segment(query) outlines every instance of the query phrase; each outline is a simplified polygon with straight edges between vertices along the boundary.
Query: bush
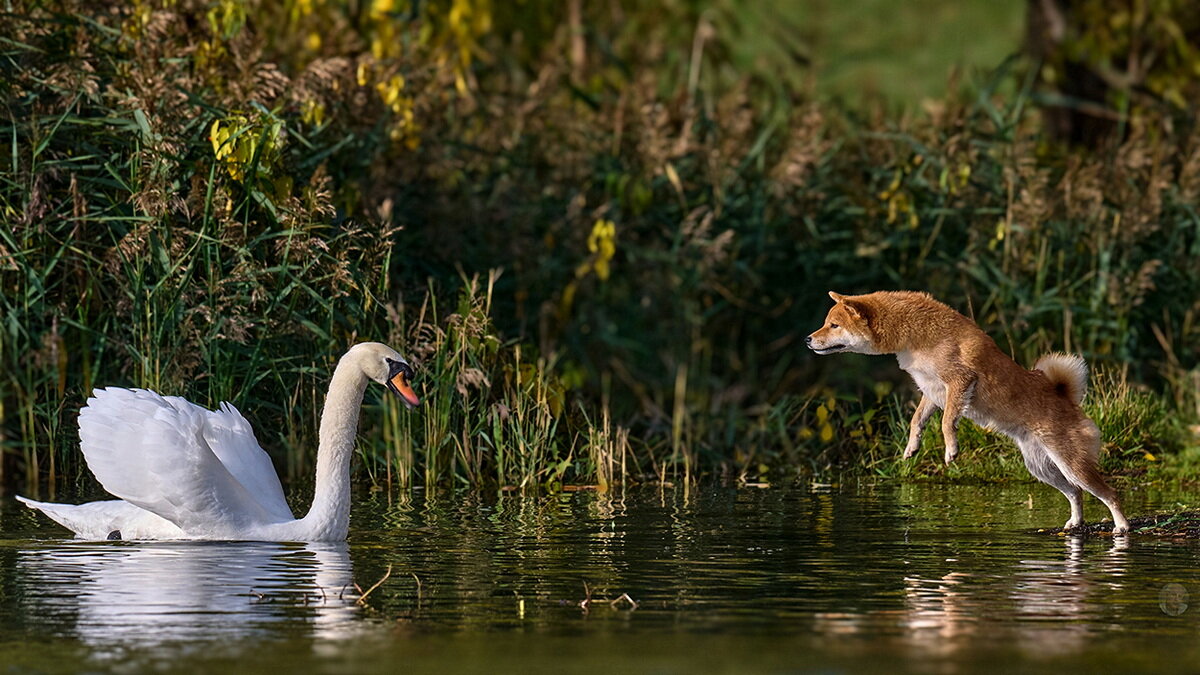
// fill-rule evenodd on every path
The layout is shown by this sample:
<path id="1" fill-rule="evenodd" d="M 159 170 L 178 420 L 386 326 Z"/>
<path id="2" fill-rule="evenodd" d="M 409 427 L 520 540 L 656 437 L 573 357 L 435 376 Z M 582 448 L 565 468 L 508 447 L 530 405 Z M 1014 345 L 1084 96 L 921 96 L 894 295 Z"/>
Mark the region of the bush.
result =
<path id="1" fill-rule="evenodd" d="M 184 2 L 18 4 L 0 25 L 0 96 L 8 103 L 0 131 L 13 150 L 0 155 L 0 276 L 4 317 L 0 338 L 0 472 L 32 481 L 79 469 L 72 415 L 94 383 L 148 386 L 211 403 L 228 398 L 248 412 L 269 449 L 300 475 L 331 360 L 355 340 L 387 337 L 425 361 L 430 408 L 365 428 L 364 462 L 372 476 L 512 485 L 613 479 L 618 455 L 632 472 L 666 479 L 716 470 L 744 477 L 803 468 L 820 473 L 854 460 L 883 472 L 879 427 L 907 416 L 875 400 L 873 362 L 855 357 L 814 361 L 801 345 L 827 308 L 826 290 L 923 289 L 970 314 L 1023 364 L 1052 349 L 1080 351 L 1095 365 L 1129 364 L 1128 378 L 1167 394 L 1173 411 L 1194 411 L 1200 346 L 1200 237 L 1193 206 L 1200 191 L 1200 133 L 1169 115 L 1140 115 L 1108 153 L 1070 152 L 1045 140 L 1030 109 L 1031 81 L 1009 65 L 981 86 L 963 85 L 916 115 L 841 109 L 745 75 L 706 82 L 654 67 L 657 58 L 721 28 L 693 4 L 627 11 L 633 23 L 697 26 L 696 32 L 660 28 L 636 40 L 595 8 L 534 2 L 498 18 L 488 2 Z"/>

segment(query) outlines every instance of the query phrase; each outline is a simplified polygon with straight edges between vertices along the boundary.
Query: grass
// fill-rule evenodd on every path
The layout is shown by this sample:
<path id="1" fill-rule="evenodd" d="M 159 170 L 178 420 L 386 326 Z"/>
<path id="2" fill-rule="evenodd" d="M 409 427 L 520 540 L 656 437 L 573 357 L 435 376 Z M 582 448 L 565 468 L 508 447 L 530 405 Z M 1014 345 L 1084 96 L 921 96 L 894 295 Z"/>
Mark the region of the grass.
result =
<path id="1" fill-rule="evenodd" d="M 1126 137 L 1093 153 L 1057 146 L 1041 133 L 1028 64 L 1016 58 L 983 79 L 965 81 L 915 115 L 865 103 L 831 105 L 770 76 L 774 67 L 728 51 L 737 41 L 726 4 L 640 6 L 623 19 L 588 15 L 588 31 L 572 31 L 559 3 L 530 2 L 502 17 L 443 12 L 446 2 L 421 3 L 417 23 L 406 13 L 357 13 L 346 3 L 222 3 L 17 5 L 0 25 L 0 215 L 0 484 L 38 485 L 86 475 L 75 442 L 75 414 L 93 385 L 146 386 L 208 405 L 227 399 L 244 411 L 288 479 L 308 474 L 327 373 L 350 343 L 387 340 L 419 363 L 420 411 L 368 398 L 357 467 L 363 479 L 389 485 L 473 485 L 523 489 L 712 477 L 775 483 L 850 470 L 900 477 L 999 478 L 1026 475 L 1011 446 L 964 423 L 962 460 L 944 470 L 931 433 L 917 462 L 897 461 L 909 410 L 900 372 L 865 358 L 816 361 L 801 346 L 826 309 L 825 292 L 919 287 L 970 315 L 1022 364 L 1049 350 L 1079 351 L 1103 371 L 1089 404 L 1110 445 L 1109 469 L 1133 473 L 1161 465 L 1193 466 L 1183 425 L 1200 417 L 1197 197 L 1200 135 L 1166 115 L 1131 118 Z M 704 21 L 714 31 L 709 42 L 694 40 Z M 643 36 L 620 28 L 656 26 Z"/>
<path id="2" fill-rule="evenodd" d="M 424 406 L 413 412 L 400 411 L 393 400 L 386 404 L 383 454 L 364 448 L 364 465 L 377 478 L 381 464 L 389 482 L 407 486 L 418 480 L 427 485 L 460 481 L 470 485 L 493 484 L 524 489 L 558 481 L 571 465 L 573 448 L 558 431 L 566 398 L 544 361 L 529 362 L 520 344 L 503 344 L 491 324 L 491 301 L 497 276 L 494 272 L 485 281 L 477 277 L 467 280 L 455 311 L 438 324 L 421 318 L 438 314 L 435 301 L 423 306 L 411 326 L 397 326 L 390 340 L 405 347 L 420 365 Z"/>
<path id="3" fill-rule="evenodd" d="M 1191 470 L 1183 470 L 1174 458 L 1190 455 L 1182 452 L 1195 443 L 1179 417 L 1162 398 L 1131 384 L 1121 371 L 1104 370 L 1091 378 L 1090 392 L 1084 402 L 1084 411 L 1099 427 L 1103 441 L 1101 467 L 1105 474 L 1131 480 L 1195 476 Z M 902 460 L 900 451 L 907 436 L 908 421 L 898 410 L 888 417 L 895 453 L 870 458 L 868 463 L 878 474 L 908 480 L 933 478 L 955 481 L 985 481 L 1032 480 L 1014 443 L 1002 434 L 991 432 L 965 419 L 959 425 L 960 456 L 952 465 L 945 466 L 942 460 L 944 447 L 935 415 L 922 439 L 921 451 L 911 460 Z"/>
<path id="4" fill-rule="evenodd" d="M 736 63 L 754 64 L 791 79 L 796 87 L 804 87 L 806 78 L 820 96 L 841 98 L 860 106 L 865 99 L 875 97 L 897 104 L 915 105 L 944 97 L 953 70 L 991 69 L 1017 50 L 1021 39 L 1024 9 L 1019 3 L 950 3 L 937 0 L 897 3 L 880 0 L 861 0 L 851 3 L 810 2 L 802 3 L 739 3 L 736 10 L 746 37 L 731 45 Z"/>

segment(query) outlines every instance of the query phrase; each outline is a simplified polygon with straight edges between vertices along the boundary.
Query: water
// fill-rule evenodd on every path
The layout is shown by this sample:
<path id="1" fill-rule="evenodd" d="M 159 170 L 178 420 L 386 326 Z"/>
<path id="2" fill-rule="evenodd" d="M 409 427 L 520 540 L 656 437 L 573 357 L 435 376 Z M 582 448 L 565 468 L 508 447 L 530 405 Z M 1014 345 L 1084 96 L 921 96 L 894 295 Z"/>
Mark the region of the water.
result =
<path id="1" fill-rule="evenodd" d="M 584 491 L 547 497 L 461 493 L 356 493 L 350 542 L 342 545 L 219 543 L 77 542 L 6 497 L 0 502 L 0 662 L 14 672 L 187 670 L 191 672 L 269 671 L 481 672 L 780 672 L 1038 670 L 1196 670 L 1200 665 L 1200 605 L 1189 609 L 1179 592 L 1200 603 L 1200 544 L 1138 537 L 1125 540 L 1063 537 L 1035 531 L 1067 519 L 1067 502 L 1043 486 L 955 486 L 883 482 L 762 489 L 644 487 L 608 497 Z M 1130 515 L 1172 508 L 1191 497 L 1184 489 L 1130 491 L 1124 496 Z M 1107 516 L 1101 505 L 1089 503 L 1089 520 Z M 357 602 L 390 569 L 390 576 Z"/>

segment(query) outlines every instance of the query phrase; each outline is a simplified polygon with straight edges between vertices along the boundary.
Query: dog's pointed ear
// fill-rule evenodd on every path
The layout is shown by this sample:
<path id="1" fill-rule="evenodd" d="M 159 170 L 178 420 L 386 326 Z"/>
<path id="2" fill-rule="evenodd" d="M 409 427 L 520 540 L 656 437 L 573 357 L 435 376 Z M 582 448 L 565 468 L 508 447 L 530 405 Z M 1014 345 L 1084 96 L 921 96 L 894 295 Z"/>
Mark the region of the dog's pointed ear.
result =
<path id="1" fill-rule="evenodd" d="M 865 319 L 866 315 L 865 306 L 853 300 L 849 297 L 829 290 L 829 296 L 838 303 L 841 304 L 850 315 L 856 318 Z"/>

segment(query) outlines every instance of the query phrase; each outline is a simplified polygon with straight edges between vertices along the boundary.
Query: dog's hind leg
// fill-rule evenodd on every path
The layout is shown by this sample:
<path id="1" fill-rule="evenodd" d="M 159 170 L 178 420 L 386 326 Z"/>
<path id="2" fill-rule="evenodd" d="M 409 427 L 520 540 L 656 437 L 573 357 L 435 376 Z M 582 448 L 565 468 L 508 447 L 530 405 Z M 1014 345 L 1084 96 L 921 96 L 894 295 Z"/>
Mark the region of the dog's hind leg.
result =
<path id="1" fill-rule="evenodd" d="M 919 403 L 910 423 L 909 435 L 907 444 L 903 454 L 905 459 L 911 458 L 920 448 L 922 434 L 932 414 L 937 407 L 929 397 L 922 395 Z"/>
<path id="2" fill-rule="evenodd" d="M 1027 437 L 1015 439 L 1022 453 L 1027 468 L 1035 478 L 1059 490 L 1068 499 L 1071 509 L 1071 517 L 1063 527 L 1067 531 L 1083 525 L 1082 489 L 1064 476 L 1044 446 L 1035 438 Z"/>
<path id="3" fill-rule="evenodd" d="M 1094 496 L 1107 506 L 1114 520 L 1113 534 L 1124 534 L 1128 532 L 1128 523 L 1122 511 L 1116 491 L 1106 482 L 1099 469 L 1098 456 L 1101 441 L 1099 430 L 1093 422 L 1085 418 L 1082 422 L 1068 433 L 1058 437 L 1046 445 L 1047 452 L 1061 473 L 1073 483 Z"/>

